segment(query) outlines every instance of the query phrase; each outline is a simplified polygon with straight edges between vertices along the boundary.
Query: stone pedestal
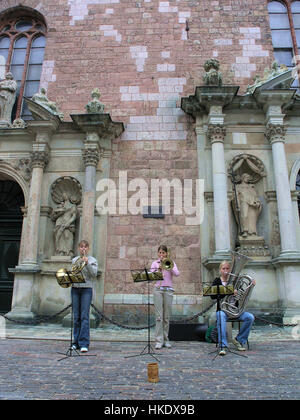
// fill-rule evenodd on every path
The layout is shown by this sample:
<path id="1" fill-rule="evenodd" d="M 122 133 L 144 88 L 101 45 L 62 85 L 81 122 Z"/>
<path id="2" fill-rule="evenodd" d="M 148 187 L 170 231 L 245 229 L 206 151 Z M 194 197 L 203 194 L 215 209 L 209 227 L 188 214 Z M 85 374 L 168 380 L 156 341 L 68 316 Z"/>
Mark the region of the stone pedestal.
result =
<path id="1" fill-rule="evenodd" d="M 237 252 L 247 256 L 256 260 L 271 260 L 271 255 L 268 247 L 265 243 L 265 239 L 259 236 L 253 235 L 251 237 L 247 237 L 245 238 L 241 236 L 239 236 L 239 242 L 240 246 L 237 248 Z"/>

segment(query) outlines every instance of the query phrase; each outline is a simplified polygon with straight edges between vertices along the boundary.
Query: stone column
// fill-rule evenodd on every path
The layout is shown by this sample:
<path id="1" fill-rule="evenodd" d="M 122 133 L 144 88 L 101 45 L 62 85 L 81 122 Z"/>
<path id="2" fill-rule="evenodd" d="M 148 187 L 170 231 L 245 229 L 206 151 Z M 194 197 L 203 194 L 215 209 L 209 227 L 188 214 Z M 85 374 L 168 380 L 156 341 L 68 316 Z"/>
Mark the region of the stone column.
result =
<path id="1" fill-rule="evenodd" d="M 224 147 L 224 140 L 226 132 L 223 122 L 223 117 L 220 106 L 219 118 L 216 121 L 216 113 L 210 113 L 209 118 L 209 123 L 207 135 L 212 145 L 212 160 L 213 182 L 214 217 L 215 231 L 215 256 L 221 257 L 224 256 L 224 258 L 228 257 L 230 253 L 230 238 L 229 217 L 227 191 L 227 175 L 225 166 Z"/>
<path id="2" fill-rule="evenodd" d="M 272 124 L 272 122 L 268 122 L 266 129 L 266 136 L 272 146 L 273 163 L 274 169 L 275 187 L 276 191 L 278 212 L 281 241 L 281 255 L 292 255 L 297 254 L 298 258 L 300 255 L 297 249 L 296 232 L 292 206 L 292 202 L 290 189 L 288 172 L 284 145 L 285 141 L 285 129 L 283 124 Z"/>
<path id="3" fill-rule="evenodd" d="M 32 174 L 29 197 L 26 228 L 25 242 L 28 244 L 25 248 L 24 257 L 22 263 L 24 265 L 35 268 L 37 265 L 38 241 L 39 223 L 40 215 L 41 195 L 43 175 L 43 172 L 48 162 L 48 144 L 39 145 L 38 143 L 33 145 L 33 152 L 31 153 L 32 169 Z"/>
<path id="4" fill-rule="evenodd" d="M 267 109 L 266 130 L 265 134 L 272 146 L 273 164 L 278 213 L 281 244 L 281 252 L 279 256 L 272 261 L 275 268 L 278 285 L 279 299 L 281 303 L 283 311 L 283 323 L 292 323 L 299 322 L 300 294 L 300 286 L 299 282 L 300 270 L 300 254 L 297 245 L 295 223 L 292 207 L 292 202 L 284 143 L 285 145 L 285 128 L 283 124 L 284 114 L 281 113 L 281 105 L 276 104 L 274 105 L 269 105 Z"/>
<path id="5" fill-rule="evenodd" d="M 81 239 L 87 240 L 90 244 L 90 253 L 92 254 L 93 250 L 94 236 L 94 218 L 96 194 L 96 168 L 100 158 L 99 138 L 97 133 L 87 133 L 87 139 L 82 154 L 85 167 L 85 179 L 83 197 L 82 215 L 81 224 Z"/>
<path id="6" fill-rule="evenodd" d="M 48 144 L 33 143 L 33 150 L 31 154 L 32 166 L 32 174 L 27 212 L 26 228 L 24 233 L 22 233 L 22 240 L 24 252 L 22 262 L 13 271 L 15 272 L 13 297 L 12 304 L 12 310 L 6 315 L 16 320 L 24 320 L 31 319 L 35 316 L 32 311 L 34 291 L 34 283 L 36 276 L 40 271 L 37 259 L 38 249 L 39 227 L 41 197 L 43 174 L 44 169 L 48 161 Z"/>
<path id="7" fill-rule="evenodd" d="M 50 121 L 31 121 L 29 124 L 29 131 L 35 135 L 32 145 L 31 159 L 32 173 L 27 211 L 26 223 L 23 224 L 25 228 L 22 232 L 22 238 L 21 238 L 23 253 L 23 257 L 19 265 L 12 270 L 15 273 L 12 306 L 12 310 L 7 315 L 14 319 L 24 320 L 33 318 L 34 305 L 37 301 L 34 296 L 35 290 L 35 282 L 39 282 L 39 273 L 41 269 L 38 263 L 38 252 L 39 230 L 41 199 L 42 187 L 44 170 L 49 160 L 49 146 L 51 139 L 53 133 L 57 127 L 57 123 Z"/>

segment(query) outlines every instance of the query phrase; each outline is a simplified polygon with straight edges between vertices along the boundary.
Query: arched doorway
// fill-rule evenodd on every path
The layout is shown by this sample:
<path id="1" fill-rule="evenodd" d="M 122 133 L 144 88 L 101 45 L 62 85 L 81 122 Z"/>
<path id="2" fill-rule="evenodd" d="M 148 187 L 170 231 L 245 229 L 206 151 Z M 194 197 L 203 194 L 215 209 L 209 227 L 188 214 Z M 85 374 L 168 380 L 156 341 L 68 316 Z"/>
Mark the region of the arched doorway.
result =
<path id="1" fill-rule="evenodd" d="M 21 187 L 15 182 L 11 180 L 0 180 L 0 313 L 10 312 L 12 299 L 14 275 L 7 270 L 16 266 L 18 262 L 21 236 L 22 229 L 23 215 L 21 210 L 21 206 L 24 206 L 24 196 Z"/>

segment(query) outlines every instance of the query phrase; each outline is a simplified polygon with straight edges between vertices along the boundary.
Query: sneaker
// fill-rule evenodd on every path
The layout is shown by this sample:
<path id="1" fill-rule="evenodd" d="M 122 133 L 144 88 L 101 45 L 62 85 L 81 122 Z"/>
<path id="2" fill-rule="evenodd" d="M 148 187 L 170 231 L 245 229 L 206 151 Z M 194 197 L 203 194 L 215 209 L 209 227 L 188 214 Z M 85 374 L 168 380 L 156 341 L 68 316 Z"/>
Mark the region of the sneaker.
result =
<path id="1" fill-rule="evenodd" d="M 168 342 L 167 342 L 163 345 L 167 348 L 171 348 L 173 346 Z"/>
<path id="2" fill-rule="evenodd" d="M 238 351 L 245 351 L 246 349 L 236 338 L 232 340 L 233 345 L 234 344 Z"/>
<path id="3" fill-rule="evenodd" d="M 156 343 L 155 348 L 156 350 L 157 348 L 157 350 L 162 348 L 162 345 L 160 343 Z"/>
<path id="4" fill-rule="evenodd" d="M 79 348 L 76 344 L 72 344 L 71 348 L 73 349 L 71 350 L 78 350 Z"/>
<path id="5" fill-rule="evenodd" d="M 226 354 L 226 349 L 225 348 L 221 348 L 220 352 L 219 353 L 220 356 L 225 356 Z"/>
<path id="6" fill-rule="evenodd" d="M 84 353 L 88 352 L 88 348 L 86 347 L 81 347 L 80 351 L 82 352 L 80 353 Z"/>

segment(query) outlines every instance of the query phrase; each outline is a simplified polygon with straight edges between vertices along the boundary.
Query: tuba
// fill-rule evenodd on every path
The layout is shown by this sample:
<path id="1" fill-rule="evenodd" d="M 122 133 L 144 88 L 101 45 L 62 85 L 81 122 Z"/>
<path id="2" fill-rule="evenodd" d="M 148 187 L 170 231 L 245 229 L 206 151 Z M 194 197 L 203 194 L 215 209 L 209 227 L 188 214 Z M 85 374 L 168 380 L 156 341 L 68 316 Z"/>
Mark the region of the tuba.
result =
<path id="1" fill-rule="evenodd" d="M 229 276 L 228 284 L 233 286 L 237 293 L 236 295 L 229 295 L 224 298 L 219 308 L 226 313 L 230 318 L 237 318 L 243 313 L 251 295 L 254 285 L 252 284 L 253 278 L 248 275 L 239 275 L 240 272 L 246 264 L 251 258 L 237 252 L 231 251 L 232 257 L 232 263 L 231 272 Z"/>
<path id="2" fill-rule="evenodd" d="M 83 276 L 82 271 L 86 264 L 86 262 L 80 257 L 72 264 L 70 272 L 64 268 L 59 269 L 56 273 L 56 278 L 58 283 L 60 287 L 66 288 L 70 287 L 72 283 L 84 283 L 85 281 Z"/>

